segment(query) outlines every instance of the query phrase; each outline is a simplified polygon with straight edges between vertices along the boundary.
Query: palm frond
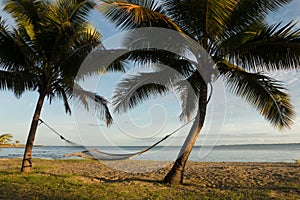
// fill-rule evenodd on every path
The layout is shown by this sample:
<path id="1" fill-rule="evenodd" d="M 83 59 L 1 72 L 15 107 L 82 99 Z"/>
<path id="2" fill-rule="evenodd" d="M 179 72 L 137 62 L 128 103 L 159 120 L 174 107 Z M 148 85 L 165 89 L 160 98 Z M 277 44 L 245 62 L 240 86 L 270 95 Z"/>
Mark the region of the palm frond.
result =
<path id="1" fill-rule="evenodd" d="M 80 33 L 77 33 L 77 36 L 72 39 L 67 45 L 68 48 L 60 50 L 53 52 L 60 59 L 57 61 L 63 70 L 64 76 L 68 77 L 72 76 L 71 77 L 75 78 L 75 76 L 80 77 L 80 75 L 77 76 L 78 70 L 82 67 L 86 67 L 82 65 L 84 61 L 90 53 L 96 46 L 100 44 L 100 41 L 101 35 L 97 30 L 93 29 L 88 29 Z M 96 69 L 97 71 L 96 67 L 93 71 L 85 70 L 83 75 L 87 75 L 94 74 Z M 88 69 L 91 69 L 90 65 Z"/>
<path id="2" fill-rule="evenodd" d="M 55 94 L 56 97 L 61 98 L 63 99 L 65 110 L 66 113 L 71 114 L 71 109 L 69 104 L 69 100 L 68 96 L 71 96 L 69 95 L 68 94 L 69 90 L 68 89 L 70 88 L 66 87 L 63 87 L 57 82 L 52 85 L 52 93 Z"/>
<path id="3" fill-rule="evenodd" d="M 266 119 L 275 127 L 279 128 L 280 130 L 284 128 L 289 128 L 293 122 L 295 115 L 291 101 L 290 96 L 284 91 L 286 90 L 280 82 L 274 79 L 260 73 L 249 73 L 239 67 L 229 63 L 229 62 L 224 61 L 218 65 L 222 78 L 224 79 L 231 92 L 236 95 L 242 97 L 245 101 L 258 110 L 262 116 Z"/>
<path id="4" fill-rule="evenodd" d="M 0 144 L 4 144 L 9 142 L 12 141 L 13 136 L 10 134 L 4 134 L 0 135 Z"/>
<path id="5" fill-rule="evenodd" d="M 197 73 L 193 73 L 193 75 L 189 77 L 185 80 L 179 81 L 175 83 L 175 88 L 178 93 L 181 100 L 181 112 L 179 116 L 179 119 L 183 121 L 189 121 L 191 117 L 195 112 L 197 110 L 198 106 L 200 91 L 200 83 L 199 78 L 200 74 L 196 72 Z"/>
<path id="6" fill-rule="evenodd" d="M 163 6 L 166 10 L 167 15 L 177 24 L 184 30 L 184 32 L 197 41 L 201 41 L 201 38 L 206 37 L 213 39 L 227 26 L 226 22 L 227 22 L 234 7 L 237 1 L 233 0 L 225 0 L 221 1 L 217 0 L 184 0 L 180 1 L 176 0 L 163 0 Z"/>
<path id="7" fill-rule="evenodd" d="M 70 26 L 74 28 L 74 32 L 79 30 L 87 23 L 89 14 L 96 4 L 92 1 L 88 0 L 59 0 L 55 2 L 54 3 L 54 8 L 58 9 L 54 11 L 55 14 L 59 14 L 57 17 L 60 22 L 66 22 L 70 23 Z"/>
<path id="8" fill-rule="evenodd" d="M 4 0 L 5 4 L 4 11 L 8 12 L 15 20 L 18 26 L 22 26 L 26 25 L 31 24 L 35 26 L 40 26 L 41 16 L 38 12 L 39 12 L 46 7 L 47 3 L 46 1 L 34 0 Z"/>
<path id="9" fill-rule="evenodd" d="M 161 6 L 154 0 L 106 0 L 97 8 L 104 13 L 106 17 L 116 24 L 118 27 L 122 27 L 124 29 L 128 29 L 142 27 L 159 27 L 173 29 L 181 32 L 181 30 L 170 18 L 165 15 Z"/>
<path id="10" fill-rule="evenodd" d="M 186 35 L 173 30 L 163 28 L 153 27 L 150 28 L 143 28 L 130 30 L 123 33 L 122 38 L 122 45 L 132 51 L 136 50 L 145 49 L 151 50 L 155 49 L 172 52 L 182 56 L 186 55 L 191 52 L 194 53 L 195 46 L 200 46 L 195 44 L 197 43 Z"/>
<path id="11" fill-rule="evenodd" d="M 125 112 L 129 109 L 131 109 L 135 107 L 139 104 L 148 99 L 162 95 L 166 95 L 173 86 L 173 82 L 177 79 L 174 79 L 177 74 L 169 70 L 159 71 L 144 73 L 140 73 L 136 75 L 132 75 L 127 77 L 120 81 L 116 87 L 114 93 L 112 103 L 114 106 L 114 111 L 119 113 L 121 112 Z"/>
<path id="12" fill-rule="evenodd" d="M 88 111 L 89 111 L 89 104 L 88 97 L 80 92 L 84 90 L 83 89 L 78 83 L 75 83 L 73 87 L 74 88 L 68 88 L 68 95 L 69 93 L 71 97 L 72 95 L 77 102 L 78 100 L 79 105 L 83 106 L 84 109 Z M 79 92 L 76 91 L 78 90 Z M 73 92 L 74 91 L 76 92 Z"/>
<path id="13" fill-rule="evenodd" d="M 88 23 L 88 17 L 95 4 L 91 1 L 85 0 L 62 0 L 53 2 L 49 7 L 49 11 L 45 17 L 45 29 L 43 29 L 43 35 L 37 36 L 37 45 L 41 46 L 47 57 L 52 60 L 57 58 L 62 57 L 68 58 L 68 54 L 71 52 L 76 51 L 83 48 L 78 48 L 76 47 L 84 42 L 91 44 L 94 47 L 98 45 L 101 37 L 101 35 L 92 25 Z M 45 41 L 45 34 L 47 34 L 47 38 Z M 91 48 L 88 50 L 91 51 Z"/>
<path id="14" fill-rule="evenodd" d="M 141 49 L 135 50 L 119 49 L 109 50 L 101 49 L 97 49 L 89 54 L 83 63 L 81 67 L 85 68 L 88 75 L 92 75 L 97 73 L 112 72 L 125 72 L 130 64 L 140 64 L 144 65 L 159 64 L 157 65 L 152 65 L 157 69 L 162 69 L 168 66 L 179 72 L 183 76 L 187 77 L 193 73 L 195 69 L 189 61 L 184 58 L 177 55 L 171 52 L 161 50 L 157 49 Z M 76 76 L 81 78 L 81 73 Z M 162 68 L 160 68 L 161 65 L 166 65 Z M 82 73 L 83 78 L 85 73 Z"/>
<path id="15" fill-rule="evenodd" d="M 14 31 L 10 31 L 8 27 L 5 22 L 0 18 L 0 63 L 2 67 L 9 70 L 11 69 L 20 70 L 24 69 L 24 65 L 25 66 L 30 63 L 31 65 L 30 57 L 32 56 L 32 52 L 29 46 L 28 39 L 27 41 L 23 40 L 22 36 L 17 33 Z"/>
<path id="16" fill-rule="evenodd" d="M 163 70 L 167 66 L 175 70 L 181 74 L 185 77 L 189 76 L 194 72 L 195 68 L 191 63 L 190 61 L 174 53 L 158 49 L 139 49 L 137 50 L 133 50 L 127 53 L 122 55 L 121 60 L 128 60 L 134 63 L 151 66 L 155 67 L 154 68 Z M 150 65 L 153 64 L 155 65 Z"/>
<path id="17" fill-rule="evenodd" d="M 280 23 L 272 26 L 268 26 L 262 27 L 259 31 L 250 33 L 252 35 L 247 38 L 239 38 L 240 43 L 235 47 L 231 51 L 229 50 L 227 55 L 232 62 L 236 63 L 246 69 L 258 71 L 263 70 L 267 71 L 278 70 L 286 69 L 286 70 L 298 68 L 300 63 L 299 54 L 300 56 L 300 29 L 297 29 L 293 23 L 291 22 L 282 27 Z M 227 48 L 231 48 L 231 46 L 227 44 Z"/>
<path id="18" fill-rule="evenodd" d="M 269 13 L 277 11 L 278 9 L 291 2 L 293 0 L 244 0 L 240 1 L 236 1 L 236 4 L 228 22 L 227 29 L 228 30 L 232 32 L 239 32 L 243 30 L 253 23 L 258 20 L 260 21 L 264 19 Z"/>
<path id="19" fill-rule="evenodd" d="M 13 91 L 16 96 L 16 97 L 20 97 L 25 91 L 31 91 L 35 89 L 37 87 L 35 81 L 35 75 L 31 73 L 22 71 L 23 72 L 13 72 L 0 70 L 0 90 L 9 90 Z"/>
<path id="20" fill-rule="evenodd" d="M 73 93 L 73 97 L 81 101 L 79 102 L 83 104 L 88 111 L 91 106 L 92 105 L 96 111 L 100 119 L 104 120 L 106 121 L 106 125 L 109 126 L 111 125 L 113 120 L 108 107 L 108 103 L 109 103 L 104 97 L 92 92 L 84 90 L 80 85 L 76 84 L 75 87 L 72 88 Z"/>
<path id="21" fill-rule="evenodd" d="M 123 56 L 124 55 L 129 52 L 128 51 L 127 49 L 119 49 L 107 50 L 103 48 L 99 48 L 92 50 L 86 57 L 81 64 L 81 67 L 76 76 L 76 81 L 81 80 L 88 76 L 92 75 L 96 75 L 100 73 L 111 72 L 124 72 L 126 71 L 125 62 L 126 62 Z"/>

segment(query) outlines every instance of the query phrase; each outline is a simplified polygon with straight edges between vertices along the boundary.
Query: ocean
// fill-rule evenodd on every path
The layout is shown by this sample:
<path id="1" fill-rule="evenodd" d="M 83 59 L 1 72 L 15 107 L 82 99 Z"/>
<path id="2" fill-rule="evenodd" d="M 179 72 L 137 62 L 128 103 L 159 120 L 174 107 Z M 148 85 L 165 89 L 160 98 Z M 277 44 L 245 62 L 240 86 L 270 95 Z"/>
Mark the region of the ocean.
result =
<path id="1" fill-rule="evenodd" d="M 205 147 L 195 146 L 189 158 L 190 161 L 213 162 L 294 162 L 300 158 L 300 144 L 252 144 L 250 145 L 229 145 L 210 147 Z M 98 147 L 94 146 L 90 147 L 64 146 L 37 146 L 33 148 L 33 158 L 56 159 L 64 159 L 77 158 L 75 157 L 65 157 L 63 155 L 89 149 L 93 149 L 97 148 L 104 152 L 111 153 L 125 154 L 138 152 L 146 148 L 142 146 L 133 146 L 111 147 L 106 146 Z M 180 150 L 180 146 L 159 146 L 139 156 L 131 158 L 135 160 L 146 160 L 169 161 L 175 160 Z M 23 148 L 0 148 L 0 158 L 22 158 L 24 150 Z"/>

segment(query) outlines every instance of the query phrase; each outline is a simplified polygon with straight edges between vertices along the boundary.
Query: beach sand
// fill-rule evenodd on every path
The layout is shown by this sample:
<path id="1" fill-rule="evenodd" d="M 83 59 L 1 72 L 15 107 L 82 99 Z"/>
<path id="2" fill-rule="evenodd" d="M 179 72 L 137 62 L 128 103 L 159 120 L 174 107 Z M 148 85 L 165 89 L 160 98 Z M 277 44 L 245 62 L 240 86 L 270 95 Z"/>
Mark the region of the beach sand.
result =
<path id="1" fill-rule="evenodd" d="M 116 189 L 111 190 L 117 194 L 122 194 L 116 197 L 127 199 L 137 190 L 131 187 L 139 188 L 143 188 L 144 193 L 133 197 L 133 199 L 146 199 L 157 192 L 163 198 L 195 198 L 200 198 L 217 199 L 223 195 L 224 199 L 261 199 L 288 199 L 300 199 L 300 166 L 295 163 L 249 163 L 197 162 L 188 162 L 185 173 L 183 186 L 169 187 L 159 183 L 171 167 L 170 163 L 165 163 L 150 161 L 128 161 L 110 162 L 106 165 L 99 161 L 83 160 L 53 160 L 33 159 L 34 169 L 33 174 L 37 176 L 62 177 L 75 177 L 80 183 L 91 186 L 96 184 L 105 185 Z M 18 173 L 21 161 L 20 159 L 0 159 L 0 177 L 16 174 L 18 178 L 26 176 Z M 5 179 L 6 181 L 0 185 L 3 189 L 12 190 L 9 181 Z M 146 167 L 152 170 L 154 165 L 157 170 L 150 172 L 139 172 L 139 168 L 147 171 Z M 0 197 L 12 198 L 8 192 L 2 195 L 0 190 Z M 90 199 L 97 198 L 105 199 L 106 196 L 89 196 Z M 135 167 L 135 173 L 125 172 L 125 170 Z M 168 191 L 160 194 L 159 189 Z M 129 193 L 123 194 L 124 191 L 129 191 Z M 165 166 L 163 169 L 157 166 Z M 182 191 L 179 194 L 175 191 Z M 13 191 L 18 193 L 18 190 Z M 133 190 L 131 195 L 130 190 Z M 183 196 L 178 196 L 182 194 L 183 191 Z"/>

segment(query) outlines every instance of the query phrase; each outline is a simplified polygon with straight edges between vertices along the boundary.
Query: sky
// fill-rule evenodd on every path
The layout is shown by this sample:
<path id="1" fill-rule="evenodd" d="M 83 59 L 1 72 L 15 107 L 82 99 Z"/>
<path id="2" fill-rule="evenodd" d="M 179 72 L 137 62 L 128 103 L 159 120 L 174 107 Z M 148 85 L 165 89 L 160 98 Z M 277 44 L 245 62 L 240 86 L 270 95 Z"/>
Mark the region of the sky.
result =
<path id="1" fill-rule="evenodd" d="M 180 104 L 177 93 L 170 93 L 170 95 L 144 103 L 127 113 L 123 114 L 113 113 L 114 123 L 110 128 L 106 128 L 93 112 L 84 111 L 78 104 L 74 102 L 72 115 L 65 114 L 62 101 L 54 100 L 50 106 L 47 100 L 42 110 L 41 119 L 67 138 L 83 145 L 123 145 L 127 146 L 136 145 L 150 145 L 184 124 L 177 119 L 180 113 Z M 234 96 L 224 89 L 224 85 L 219 81 L 215 83 L 213 95 L 209 107 L 204 129 L 198 138 L 197 145 L 211 145 L 281 143 L 300 143 L 300 91 L 299 78 L 300 72 L 294 71 L 287 72 L 279 71 L 270 75 L 283 82 L 289 90 L 297 115 L 295 122 L 291 129 L 281 132 L 274 128 L 253 109 L 239 98 Z M 9 133 L 13 135 L 14 140 L 18 140 L 25 144 L 37 98 L 37 92 L 25 92 L 19 100 L 9 91 L 0 91 L 0 134 Z M 95 91 L 111 100 L 115 85 L 127 74 L 110 73 L 104 74 L 82 83 L 88 90 Z M 94 11 L 91 16 L 91 22 L 102 32 L 104 44 L 111 44 L 115 42 L 119 30 L 105 20 L 98 12 Z M 300 0 L 294 1 L 268 18 L 269 23 L 283 21 L 283 23 L 293 20 L 299 21 L 300 28 Z M 66 143 L 61 140 L 45 126 L 41 124 L 38 128 L 35 143 L 46 145 L 65 145 Z M 161 145 L 181 145 L 191 126 L 189 124 Z M 8 17 L 8 23 L 13 23 Z M 0 15 L 4 16 L 3 11 Z"/>

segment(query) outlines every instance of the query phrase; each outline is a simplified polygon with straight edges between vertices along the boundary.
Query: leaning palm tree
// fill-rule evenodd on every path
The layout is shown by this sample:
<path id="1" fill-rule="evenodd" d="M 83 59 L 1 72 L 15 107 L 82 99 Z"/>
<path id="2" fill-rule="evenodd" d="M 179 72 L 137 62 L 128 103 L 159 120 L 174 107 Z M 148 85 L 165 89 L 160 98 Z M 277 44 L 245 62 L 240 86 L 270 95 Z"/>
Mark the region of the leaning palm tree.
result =
<path id="1" fill-rule="evenodd" d="M 12 141 L 12 137 L 14 137 L 10 134 L 3 134 L 1 135 L 0 136 L 0 144 L 5 144 L 11 141 Z"/>
<path id="2" fill-rule="evenodd" d="M 4 10 L 16 21 L 12 29 L 0 18 L 0 89 L 5 89 L 12 90 L 17 97 L 21 96 L 24 91 L 37 91 L 39 95 L 30 128 L 23 159 L 21 172 L 29 172 L 32 168 L 32 150 L 38 124 L 45 99 L 49 100 L 50 104 L 54 98 L 62 99 L 64 104 L 66 113 L 71 113 L 69 102 L 70 97 L 76 97 L 87 109 L 89 102 L 93 101 L 104 111 L 102 117 L 107 119 L 107 124 L 111 124 L 111 116 L 108 111 L 107 106 L 107 101 L 102 97 L 91 92 L 83 90 L 79 85 L 74 82 L 77 72 L 82 62 L 92 49 L 99 45 L 101 36 L 99 32 L 88 23 L 88 16 L 94 5 L 93 1 L 85 0 L 59 0 L 55 1 L 39 0 L 6 0 Z"/>
<path id="3" fill-rule="evenodd" d="M 300 31 L 296 29 L 294 23 L 269 25 L 265 20 L 268 14 L 287 4 L 291 0 L 242 0 L 169 0 L 157 2 L 153 0 L 133 0 L 111 1 L 103 1 L 100 8 L 107 18 L 117 25 L 125 30 L 144 27 L 160 27 L 174 30 L 186 37 L 192 38 L 196 42 L 208 53 L 219 71 L 217 78 L 224 80 L 226 85 L 233 94 L 238 96 L 255 108 L 259 113 L 275 127 L 281 129 L 290 127 L 293 122 L 294 112 L 290 97 L 286 92 L 286 88 L 278 81 L 270 77 L 265 73 L 276 70 L 289 70 L 297 68 L 300 63 Z M 184 79 L 190 83 L 196 94 L 196 99 L 183 106 L 181 119 L 188 118 L 192 111 L 196 111 L 196 119 L 172 168 L 164 179 L 164 183 L 178 184 L 183 182 L 183 174 L 186 163 L 197 138 L 204 124 L 208 100 L 208 90 L 207 77 L 202 76 L 200 61 L 195 62 L 178 55 L 157 49 L 145 48 L 139 50 L 135 50 L 122 56 L 119 60 L 131 60 L 139 62 L 168 65 L 183 75 Z M 126 111 L 134 107 L 153 95 L 165 95 L 169 87 L 163 87 L 159 84 L 142 84 L 132 93 L 132 86 L 144 81 L 145 73 L 136 76 L 127 78 L 118 85 L 117 92 L 123 91 L 115 96 L 114 103 L 118 111 Z M 183 100 L 189 96 L 183 87 L 177 87 Z M 199 55 L 193 54 L 197 60 Z M 155 77 L 152 71 L 151 77 Z M 160 75 L 161 71 L 157 70 Z"/>

